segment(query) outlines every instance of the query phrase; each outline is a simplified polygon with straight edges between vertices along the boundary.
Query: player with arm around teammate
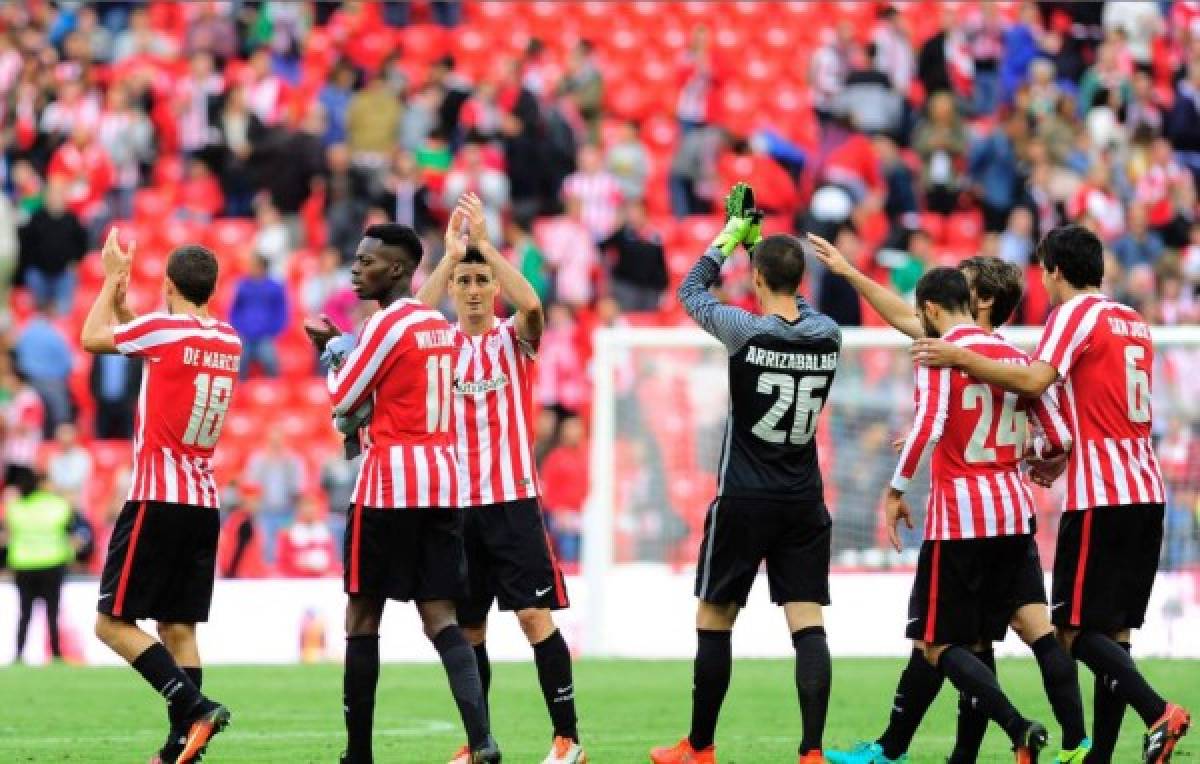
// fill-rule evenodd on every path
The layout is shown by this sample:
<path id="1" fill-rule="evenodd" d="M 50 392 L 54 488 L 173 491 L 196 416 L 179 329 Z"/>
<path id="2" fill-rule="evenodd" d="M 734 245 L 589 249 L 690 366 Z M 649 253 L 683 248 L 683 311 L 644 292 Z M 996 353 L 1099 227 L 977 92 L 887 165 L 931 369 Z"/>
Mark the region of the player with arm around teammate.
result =
<path id="1" fill-rule="evenodd" d="M 468 568 L 469 594 L 457 602 L 458 618 L 475 651 L 486 699 L 491 673 L 486 646 L 487 614 L 496 600 L 502 610 L 513 611 L 534 652 L 539 681 L 553 726 L 551 749 L 542 764 L 585 764 L 586 755 L 579 742 L 570 651 L 550 613 L 569 605 L 564 581 L 550 546 L 541 509 L 535 459 L 532 392 L 537 348 L 545 325 L 542 304 L 530 283 L 489 243 L 482 203 L 474 194 L 465 195 L 452 215 L 445 236 L 446 254 L 419 291 L 416 299 L 433 308 L 449 293 L 458 318 L 454 370 L 455 435 L 459 468 L 460 505 L 465 508 L 464 533 Z M 501 294 L 517 308 L 515 317 L 497 320 L 494 303 Z M 458 752 L 451 764 L 466 762 L 466 749 Z"/>
<path id="2" fill-rule="evenodd" d="M 849 751 L 830 751 L 826 754 L 833 764 L 890 764 L 907 761 L 907 753 L 919 726 L 943 685 L 943 676 L 925 658 L 925 644 L 916 639 L 908 661 L 901 675 L 893 700 L 886 729 L 874 741 L 862 741 Z M 996 257 L 977 256 L 963 259 L 957 266 L 966 278 L 971 297 L 971 312 L 979 328 L 990 334 L 1007 322 L 1022 298 L 1022 274 L 1018 268 Z M 919 315 L 907 301 L 859 271 L 828 241 L 810 233 L 816 257 L 833 272 L 846 278 L 855 290 L 894 328 L 914 339 L 927 336 L 925 327 Z M 989 721 L 970 696 L 959 696 L 955 744 L 948 760 L 949 764 L 964 764 L 977 760 Z M 1048 616 L 1044 608 L 1024 607 L 1016 609 L 1011 626 L 1021 639 L 1031 646 L 1048 631 Z M 985 640 L 972 651 L 995 673 L 995 659 L 991 640 Z M 1069 762 L 1087 754 L 1083 743 L 1059 755 L 1059 760 Z M 1065 461 L 1066 452 L 1051 457 Z"/>
<path id="3" fill-rule="evenodd" d="M 440 655 L 467 735 L 470 764 L 501 761 L 501 754 L 492 736 L 475 657 L 456 620 L 454 601 L 465 594 L 466 568 L 453 433 L 451 378 L 456 333 L 444 317 L 411 297 L 411 280 L 423 254 L 420 239 L 411 228 L 391 223 L 368 227 L 358 247 L 350 281 L 360 299 L 377 301 L 382 308 L 367 321 L 358 340 L 340 334 L 328 319 L 306 325 L 306 330 L 330 367 L 328 382 L 335 417 L 347 418 L 369 409 L 364 453 L 346 531 L 344 584 L 347 595 L 344 706 L 348 745 L 340 760 L 344 764 L 371 764 L 374 707 L 379 668 L 379 628 L 386 600 L 415 601 L 425 634 Z"/>
<path id="4" fill-rule="evenodd" d="M 727 200 L 728 223 L 684 279 L 677 294 L 691 317 L 724 345 L 729 357 L 730 415 L 722 449 L 717 494 L 708 511 L 696 572 L 697 637 L 690 734 L 675 745 L 652 750 L 649 758 L 656 764 L 715 763 L 715 728 L 732 670 L 731 633 L 739 611 L 745 604 L 761 563 L 766 561 L 771 600 L 783 607 L 796 655 L 795 678 L 803 719 L 799 758 L 802 764 L 823 763 L 822 740 L 831 684 L 831 662 L 823 624 L 822 607 L 829 604 L 831 518 L 825 506 L 814 431 L 837 369 L 841 340 L 840 328 L 796 295 L 804 273 L 805 246 L 793 235 L 761 236 L 747 185 L 737 184 Z M 752 255 L 754 289 L 762 310 L 761 316 L 719 302 L 710 292 L 726 259 L 743 243 Z"/>
<path id="5" fill-rule="evenodd" d="M 1065 469 L 1067 484 L 1064 513 L 1057 538 L 1052 590 L 1052 617 L 1061 640 L 1095 675 L 1093 746 L 1088 762 L 1110 762 L 1126 707 L 1131 704 L 1148 728 L 1142 758 L 1148 764 L 1167 762 L 1192 721 L 1187 709 L 1161 698 L 1140 673 L 1129 653 L 1131 630 L 1142 626 L 1156 574 L 1163 534 L 1165 489 L 1152 441 L 1152 377 L 1154 350 L 1148 325 L 1136 311 L 1105 296 L 1100 289 L 1103 278 L 1103 246 L 1093 232 L 1073 223 L 1050 231 L 1038 246 L 1045 286 L 1056 307 L 1045 328 L 1031 364 L 1023 366 L 998 363 L 968 349 L 931 339 L 920 340 L 912 348 L 916 362 L 933 367 L 954 367 L 982 381 L 1025 396 L 1040 396 L 1052 390 L 1072 431 L 1075 444 L 1065 465 L 1043 470 L 1042 479 L 1053 480 Z"/>
<path id="6" fill-rule="evenodd" d="M 232 327 L 211 317 L 206 306 L 216 287 L 218 267 L 214 253 L 197 245 L 184 245 L 168 255 L 164 285 L 166 311 L 136 317 L 124 301 L 135 244 L 122 251 L 115 228 L 110 231 L 101 254 L 105 280 L 82 328 L 81 345 L 91 353 L 116 353 L 145 360 L 135 424 L 133 476 L 129 497 L 115 524 L 102 574 L 95 631 L 98 638 L 125 659 L 168 702 L 168 739 L 151 762 L 186 764 L 200 759 L 210 739 L 230 722 L 230 710 L 201 694 L 202 670 L 196 639 L 196 623 L 207 621 L 212 597 L 219 526 L 219 494 L 213 474 L 213 455 L 237 379 L 242 344 Z M 158 640 L 137 627 L 138 618 L 157 621 Z"/>

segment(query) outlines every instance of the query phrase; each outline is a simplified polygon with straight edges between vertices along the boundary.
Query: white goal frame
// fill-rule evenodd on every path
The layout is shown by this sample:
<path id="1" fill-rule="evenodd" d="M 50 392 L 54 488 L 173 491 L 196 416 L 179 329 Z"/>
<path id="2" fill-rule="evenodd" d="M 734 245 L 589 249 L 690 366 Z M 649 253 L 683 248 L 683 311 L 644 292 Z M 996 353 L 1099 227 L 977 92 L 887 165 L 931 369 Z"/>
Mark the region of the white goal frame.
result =
<path id="1" fill-rule="evenodd" d="M 591 654 L 605 654 L 604 622 L 609 606 L 606 602 L 606 580 L 614 568 L 614 512 L 616 497 L 615 470 L 616 410 L 616 378 L 622 350 L 658 348 L 664 349 L 719 348 L 720 343 L 698 327 L 662 328 L 599 328 L 593 335 L 594 353 L 592 363 L 593 389 L 590 453 L 590 488 L 583 515 L 581 573 L 586 593 L 586 643 Z M 902 349 L 911 345 L 911 339 L 890 328 L 844 328 L 842 332 L 842 348 L 847 349 L 880 348 Z M 1152 331 L 1156 346 L 1200 347 L 1200 325 L 1179 327 L 1154 327 Z M 1020 347 L 1032 349 L 1041 335 L 1043 327 L 1014 327 L 1001 329 L 1001 334 Z"/>

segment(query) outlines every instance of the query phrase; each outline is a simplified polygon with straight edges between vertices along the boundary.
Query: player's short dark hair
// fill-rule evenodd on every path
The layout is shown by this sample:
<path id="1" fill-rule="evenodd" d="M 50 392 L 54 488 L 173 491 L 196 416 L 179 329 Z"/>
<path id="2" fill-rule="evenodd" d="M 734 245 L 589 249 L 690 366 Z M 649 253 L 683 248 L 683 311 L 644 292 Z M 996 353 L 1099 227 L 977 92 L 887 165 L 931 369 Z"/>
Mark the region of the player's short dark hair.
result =
<path id="1" fill-rule="evenodd" d="M 176 249 L 168 257 L 165 274 L 183 298 L 194 305 L 200 306 L 206 304 L 215 290 L 219 270 L 216 255 L 208 248 L 195 244 L 187 244 Z"/>
<path id="2" fill-rule="evenodd" d="M 1102 243 L 1093 232 L 1078 224 L 1067 224 L 1053 229 L 1044 236 L 1037 248 L 1037 256 L 1047 272 L 1059 271 L 1070 285 L 1078 289 L 1101 286 L 1103 280 L 1104 264 Z"/>
<path id="3" fill-rule="evenodd" d="M 467 247 L 465 254 L 461 262 L 463 264 L 475 264 L 486 265 L 487 262 L 483 255 L 482 251 L 477 247 L 472 245 Z"/>
<path id="4" fill-rule="evenodd" d="M 926 303 L 932 303 L 949 311 L 969 312 L 970 306 L 970 292 L 965 275 L 958 268 L 946 267 L 936 267 L 926 272 L 918 281 L 915 291 L 916 303 L 919 308 Z"/>
<path id="5" fill-rule="evenodd" d="M 762 239 L 753 249 L 753 267 L 760 273 L 768 288 L 776 294 L 794 294 L 799 287 L 805 271 L 805 251 L 802 241 L 795 236 L 788 234 L 773 234 Z"/>
<path id="6" fill-rule="evenodd" d="M 961 261 L 958 266 L 960 270 L 971 273 L 975 293 L 979 298 L 992 299 L 990 318 L 993 326 L 1000 326 L 1010 319 L 1023 296 L 1024 280 L 1021 270 L 1016 266 L 994 256 L 974 256 Z"/>
<path id="7" fill-rule="evenodd" d="M 364 233 L 365 237 L 377 239 L 386 247 L 399 254 L 404 259 L 402 263 L 409 272 L 415 271 L 423 256 L 423 246 L 420 238 L 414 229 L 408 226 L 396 223 L 382 223 L 370 225 Z"/>

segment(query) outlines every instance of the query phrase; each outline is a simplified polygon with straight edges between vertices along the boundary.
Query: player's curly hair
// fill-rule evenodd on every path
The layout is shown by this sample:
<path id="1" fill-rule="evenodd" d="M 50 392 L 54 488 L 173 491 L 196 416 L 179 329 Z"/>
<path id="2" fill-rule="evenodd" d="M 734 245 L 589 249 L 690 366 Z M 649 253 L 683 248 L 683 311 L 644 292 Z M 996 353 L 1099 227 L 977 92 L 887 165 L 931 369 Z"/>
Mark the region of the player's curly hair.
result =
<path id="1" fill-rule="evenodd" d="M 208 302 L 215 290 L 219 269 L 216 255 L 208 248 L 195 244 L 188 244 L 178 248 L 169 255 L 166 267 L 166 276 L 184 299 L 196 306 L 203 306 Z"/>
<path id="2" fill-rule="evenodd" d="M 364 233 L 365 237 L 378 239 L 383 245 L 396 251 L 404 258 L 402 263 L 409 276 L 419 265 L 423 256 L 423 247 L 420 237 L 412 227 L 395 223 L 382 223 L 369 226 Z"/>
<path id="3" fill-rule="evenodd" d="M 800 239 L 790 234 L 774 234 L 764 238 L 754 247 L 752 256 L 753 266 L 762 276 L 768 288 L 775 294 L 795 294 L 803 278 L 805 270 L 805 247 Z"/>
<path id="4" fill-rule="evenodd" d="M 915 304 L 920 307 L 929 302 L 948 310 L 966 312 L 970 307 L 970 291 L 965 276 L 960 269 L 949 267 L 935 267 L 924 273 L 915 286 Z"/>
<path id="5" fill-rule="evenodd" d="M 965 259 L 959 263 L 959 268 L 966 275 L 973 286 L 975 294 L 980 298 L 992 300 L 990 319 L 993 326 L 1000 326 L 1009 321 L 1023 297 L 1024 279 L 1021 270 L 1016 266 L 994 256 L 974 256 Z"/>
<path id="6" fill-rule="evenodd" d="M 1101 286 L 1104 272 L 1103 244 L 1093 232 L 1078 224 L 1067 224 L 1053 229 L 1047 233 L 1037 247 L 1037 255 L 1047 273 L 1059 271 L 1069 284 L 1077 289 Z"/>

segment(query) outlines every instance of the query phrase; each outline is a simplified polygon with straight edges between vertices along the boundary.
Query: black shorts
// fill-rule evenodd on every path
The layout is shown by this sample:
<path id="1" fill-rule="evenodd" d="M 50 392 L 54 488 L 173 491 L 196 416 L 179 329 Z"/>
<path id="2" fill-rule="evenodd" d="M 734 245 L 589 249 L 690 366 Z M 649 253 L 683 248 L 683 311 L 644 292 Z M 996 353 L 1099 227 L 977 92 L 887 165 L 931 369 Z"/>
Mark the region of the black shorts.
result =
<path id="1" fill-rule="evenodd" d="M 920 551 L 917 569 L 909 604 L 906 637 L 931 644 L 969 646 L 981 642 L 1002 640 L 1013 616 L 1019 608 L 1030 604 L 1046 602 L 1043 574 L 1037 547 L 1032 534 L 988 538 L 924 542 Z"/>
<path id="2" fill-rule="evenodd" d="M 114 525 L 102 574 L 97 610 L 102 613 L 126 620 L 149 619 L 171 623 L 199 623 L 208 619 L 214 583 L 217 543 L 220 524 L 218 509 L 153 501 L 130 501 L 125 504 Z"/>
<path id="3" fill-rule="evenodd" d="M 697 564 L 695 594 L 702 602 L 745 605 L 760 566 L 765 559 L 771 600 L 777 604 L 792 602 L 812 602 L 829 605 L 829 573 L 831 550 L 831 518 L 823 503 L 807 503 L 749 498 L 718 497 L 709 508 Z"/>
<path id="4" fill-rule="evenodd" d="M 501 610 L 518 611 L 529 608 L 563 609 L 569 605 L 564 579 L 555 559 L 547 535 L 539 502 L 535 498 L 465 509 L 464 534 L 468 571 L 468 595 L 457 602 L 458 622 L 464 625 L 475 626 L 483 624 L 494 601 L 498 601 Z"/>
<path id="5" fill-rule="evenodd" d="M 1143 623 L 1157 571 L 1164 530 L 1164 503 L 1103 507 L 1085 510 L 1064 512 L 1060 520 L 1053 575 L 1051 616 L 1054 625 L 1101 631 L 1108 633 L 1140 627 Z"/>
<path id="6" fill-rule="evenodd" d="M 454 600 L 464 595 L 466 588 L 466 566 L 463 542 L 463 510 L 445 508 L 379 509 L 352 505 L 345 532 L 344 555 L 344 584 L 346 592 L 403 601 Z"/>

